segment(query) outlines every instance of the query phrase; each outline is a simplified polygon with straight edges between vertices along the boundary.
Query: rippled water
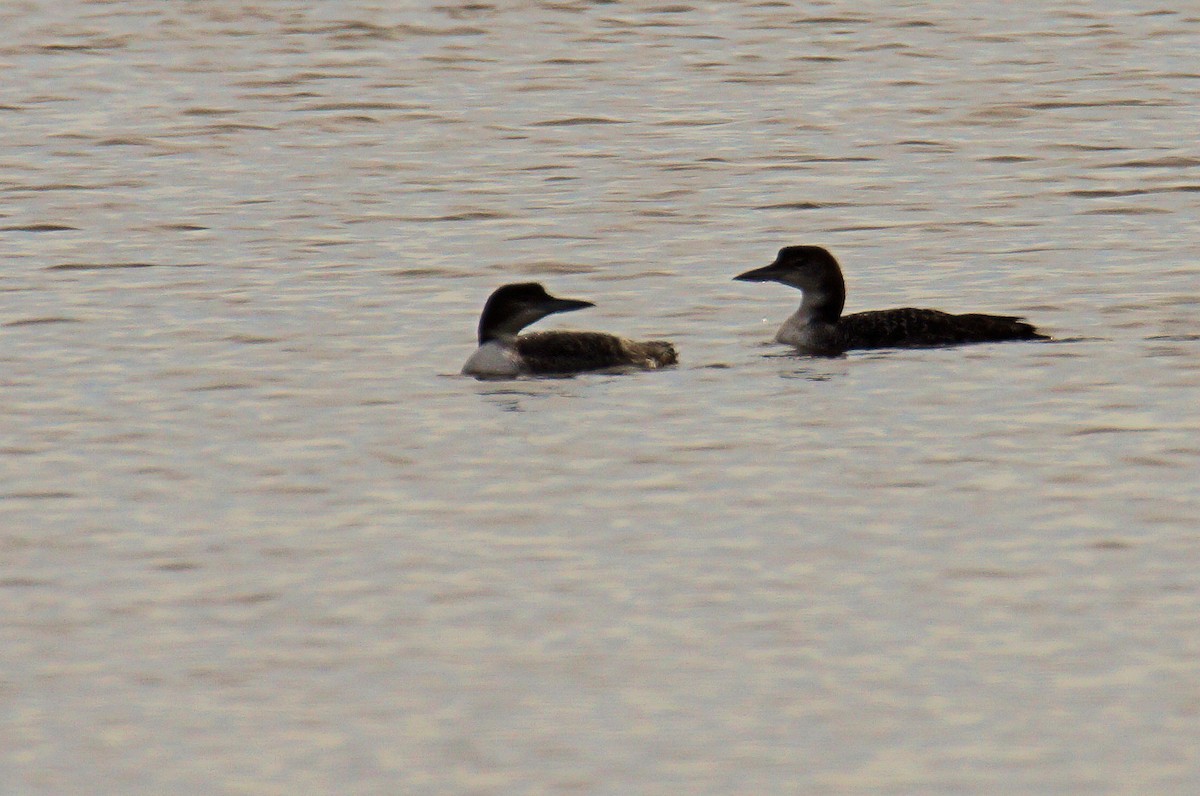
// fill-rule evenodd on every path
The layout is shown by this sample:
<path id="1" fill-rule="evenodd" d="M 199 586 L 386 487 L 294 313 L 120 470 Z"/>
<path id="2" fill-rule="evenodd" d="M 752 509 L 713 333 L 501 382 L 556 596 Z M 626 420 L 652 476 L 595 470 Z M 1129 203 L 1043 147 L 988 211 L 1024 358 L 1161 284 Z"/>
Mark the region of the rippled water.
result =
<path id="1" fill-rule="evenodd" d="M 76 2 L 13 2 L 0 9 L 0 213 L 2 376 L 0 531 L 0 789 L 7 793 L 1195 793 L 1200 787 L 1200 452 L 1197 205 L 1200 192 L 1200 15 L 1147 4 L 693 4 L 546 2 L 503 4 Z M 847 270 L 850 311 L 900 305 L 1025 314 L 1057 341 L 802 359 L 767 341 L 799 297 L 783 287 L 729 281 L 792 242 L 829 245 Z M 483 300 L 498 283 L 531 278 L 598 307 L 548 322 L 674 340 L 683 363 L 669 372 L 482 384 L 460 376 Z"/>

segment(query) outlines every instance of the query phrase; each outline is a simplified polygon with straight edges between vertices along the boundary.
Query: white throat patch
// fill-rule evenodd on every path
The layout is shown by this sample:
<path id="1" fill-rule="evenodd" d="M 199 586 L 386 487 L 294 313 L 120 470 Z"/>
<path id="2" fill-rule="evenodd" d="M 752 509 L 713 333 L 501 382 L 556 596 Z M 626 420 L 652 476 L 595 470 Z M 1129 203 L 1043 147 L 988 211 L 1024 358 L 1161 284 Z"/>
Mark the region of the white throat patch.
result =
<path id="1" fill-rule="evenodd" d="M 515 350 L 499 341 L 493 340 L 482 345 L 472 354 L 463 367 L 462 373 L 466 375 L 489 377 L 511 377 L 520 374 L 520 360 Z"/>

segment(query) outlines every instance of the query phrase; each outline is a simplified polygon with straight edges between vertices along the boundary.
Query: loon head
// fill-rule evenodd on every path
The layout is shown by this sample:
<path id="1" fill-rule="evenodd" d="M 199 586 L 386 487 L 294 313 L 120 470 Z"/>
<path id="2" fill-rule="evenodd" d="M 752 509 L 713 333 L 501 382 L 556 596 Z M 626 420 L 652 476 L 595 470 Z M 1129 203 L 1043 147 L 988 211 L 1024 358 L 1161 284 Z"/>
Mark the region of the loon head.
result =
<path id="1" fill-rule="evenodd" d="M 547 293 L 540 283 L 514 283 L 502 286 L 493 292 L 486 302 L 479 322 L 478 333 L 480 345 L 498 338 L 515 336 L 525 327 L 551 314 L 582 309 L 594 306 L 591 302 L 581 300 L 558 298 Z"/>
<path id="2" fill-rule="evenodd" d="M 818 246 L 801 245 L 781 248 L 774 262 L 769 265 L 751 270 L 734 277 L 736 281 L 758 282 L 775 281 L 805 291 L 822 289 L 835 277 L 840 277 L 841 273 L 836 260 L 825 248 Z"/>
<path id="3" fill-rule="evenodd" d="M 808 245 L 782 247 L 774 261 L 769 265 L 742 273 L 733 278 L 738 281 L 757 282 L 773 281 L 799 289 L 805 294 L 803 306 L 808 316 L 823 320 L 836 321 L 843 309 L 845 297 L 845 284 L 839 265 L 831 253 L 823 247 Z"/>

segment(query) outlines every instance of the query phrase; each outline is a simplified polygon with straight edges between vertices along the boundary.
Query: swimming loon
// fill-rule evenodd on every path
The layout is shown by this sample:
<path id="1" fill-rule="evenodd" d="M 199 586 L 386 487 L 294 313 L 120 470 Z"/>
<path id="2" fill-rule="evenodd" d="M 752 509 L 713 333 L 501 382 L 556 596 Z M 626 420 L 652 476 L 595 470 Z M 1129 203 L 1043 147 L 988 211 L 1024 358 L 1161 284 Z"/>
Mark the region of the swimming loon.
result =
<path id="1" fill-rule="evenodd" d="M 767 266 L 742 273 L 735 280 L 753 282 L 775 281 L 803 291 L 801 307 L 778 329 L 776 342 L 793 345 L 804 354 L 835 356 L 849 349 L 934 346 L 1023 339 L 1049 339 L 1018 317 L 981 314 L 955 315 L 931 309 L 900 308 L 841 315 L 846 296 L 843 275 L 835 258 L 821 246 L 790 246 L 780 250 L 775 261 Z"/>
<path id="2" fill-rule="evenodd" d="M 519 335 L 520 330 L 550 314 L 577 310 L 594 306 L 592 302 L 552 297 L 539 282 L 506 284 L 494 291 L 485 304 L 478 327 L 479 347 L 463 366 L 463 374 L 483 378 L 509 378 L 524 374 L 563 374 L 627 366 L 651 369 L 676 364 L 677 356 L 671 343 L 660 341 L 637 342 L 598 332 L 568 331 L 546 331 Z"/>

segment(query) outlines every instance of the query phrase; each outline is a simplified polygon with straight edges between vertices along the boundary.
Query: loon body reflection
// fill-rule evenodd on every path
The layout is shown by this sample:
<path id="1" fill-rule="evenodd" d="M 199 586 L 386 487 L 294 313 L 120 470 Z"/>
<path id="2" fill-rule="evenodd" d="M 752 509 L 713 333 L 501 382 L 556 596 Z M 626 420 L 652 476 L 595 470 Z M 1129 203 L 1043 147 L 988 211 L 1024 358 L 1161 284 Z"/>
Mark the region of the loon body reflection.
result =
<path id="1" fill-rule="evenodd" d="M 560 375 L 611 368 L 632 367 L 652 369 L 677 363 L 676 353 L 671 343 L 660 341 L 637 342 L 600 332 L 566 331 L 550 331 L 519 334 L 522 329 L 550 314 L 577 310 L 594 306 L 591 302 L 551 297 L 539 283 L 515 283 L 499 287 L 487 300 L 480 319 L 478 330 L 479 347 L 464 365 L 462 373 L 480 378 L 511 378 L 521 375 Z"/>
<path id="2" fill-rule="evenodd" d="M 1019 317 L 982 314 L 951 314 L 932 309 L 900 308 L 841 315 L 846 296 L 843 275 L 835 258 L 824 248 L 817 246 L 792 246 L 781 249 L 773 264 L 740 274 L 734 280 L 753 282 L 773 281 L 799 289 L 803 294 L 801 306 L 778 330 L 775 341 L 794 346 L 803 354 L 834 356 L 850 349 L 905 347 L 928 347 L 1011 340 L 1049 339 Z"/>

